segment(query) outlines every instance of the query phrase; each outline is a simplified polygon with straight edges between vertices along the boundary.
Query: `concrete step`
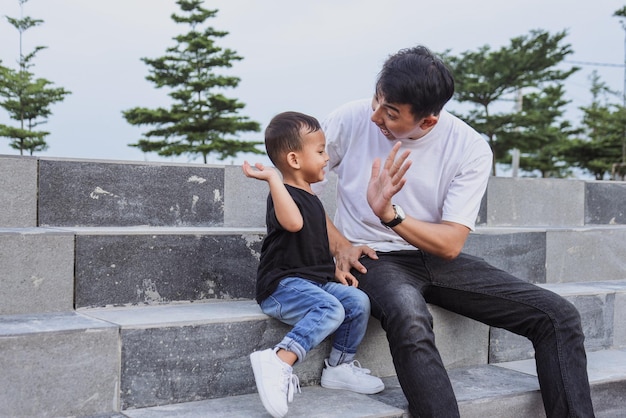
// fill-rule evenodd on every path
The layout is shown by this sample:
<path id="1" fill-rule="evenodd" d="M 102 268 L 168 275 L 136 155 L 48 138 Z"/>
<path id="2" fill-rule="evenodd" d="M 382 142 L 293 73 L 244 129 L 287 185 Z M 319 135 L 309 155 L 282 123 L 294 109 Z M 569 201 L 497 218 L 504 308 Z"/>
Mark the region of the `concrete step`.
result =
<path id="1" fill-rule="evenodd" d="M 626 348 L 626 293 L 626 280 L 616 281 L 576 283 L 548 284 L 538 285 L 563 296 L 575 306 L 581 315 L 583 330 L 585 334 L 585 348 L 589 351 L 595 351 L 618 347 L 619 348 Z M 499 328 L 490 328 L 489 363 L 497 363 L 534 358 L 534 350 L 529 340 Z"/>
<path id="2" fill-rule="evenodd" d="M 0 392 L 6 395 L 0 399 L 0 415 L 37 415 L 42 411 L 50 411 L 51 416 L 77 416 L 162 405 L 211 399 L 254 393 L 255 388 L 248 357 L 249 352 L 273 346 L 290 328 L 262 314 L 256 302 L 248 300 L 230 302 L 190 303 L 153 306 L 83 309 L 78 312 L 34 315 L 5 315 L 0 317 L 0 365 L 2 372 Z M 432 306 L 437 344 L 447 367 L 456 371 L 466 367 L 485 366 L 493 344 L 494 329 Z M 611 305 L 605 302 L 613 300 L 613 315 L 623 311 L 623 282 L 554 285 L 566 296 L 584 299 L 589 297 L 604 301 L 603 311 L 591 317 L 607 320 Z M 390 377 L 395 374 L 384 334 L 377 321 L 372 320 L 358 356 L 359 360 L 377 375 Z M 326 341 L 310 353 L 306 362 L 295 369 L 304 387 L 318 385 L 323 361 L 330 348 Z M 614 317 L 613 343 L 624 336 L 623 315 Z M 607 323 L 585 322 L 585 332 L 594 331 L 593 325 L 603 328 Z M 524 350 L 512 347 L 513 352 L 518 353 Z M 523 394 L 522 399 L 533 395 Z"/>
<path id="3" fill-rule="evenodd" d="M 503 363 L 497 366 L 488 365 L 449 369 L 449 373 L 463 418 L 483 418 L 487 416 L 495 416 L 501 418 L 540 418 L 545 416 L 533 361 L 528 360 L 511 363 Z M 386 389 L 379 394 L 368 396 L 345 391 L 329 390 L 316 385 L 303 388 L 301 394 L 296 394 L 289 408 L 289 417 L 397 417 L 408 416 L 407 403 L 396 378 L 384 378 Z M 626 350 L 606 350 L 588 354 L 588 367 L 595 413 L 598 418 L 613 418 L 626 417 Z M 260 401 L 257 393 L 245 395 L 232 396 L 209 400 L 121 411 L 123 415 L 132 418 L 146 418 L 175 416 L 189 418 L 210 416 L 231 417 L 268 417 Z"/>
<path id="4" fill-rule="evenodd" d="M 249 299 L 254 297 L 255 279 L 262 240 L 265 234 L 265 228 L 185 227 L 130 227 L 66 228 L 0 228 L 0 277 L 6 286 L 0 297 L 0 314 L 36 313 L 66 311 L 75 308 L 197 301 Z M 625 280 L 626 225 L 572 228 L 526 228 L 482 227 L 469 236 L 465 252 L 479 256 L 525 280 L 536 283 L 556 283 Z"/>
<path id="5" fill-rule="evenodd" d="M 85 309 L 81 313 L 120 327 L 122 344 L 121 403 L 124 409 L 161 405 L 252 393 L 256 390 L 248 356 L 251 352 L 271 347 L 280 341 L 290 327 L 264 315 L 254 300 L 156 306 Z M 450 367 L 486 363 L 488 346 L 488 326 L 432 306 L 433 315 L 436 324 L 437 342 L 445 362 Z M 395 374 L 385 336 L 378 321 L 372 319 L 358 355 L 360 362 L 378 376 L 390 376 Z M 307 361 L 295 368 L 303 387 L 319 384 L 323 362 L 331 347 L 327 339 L 308 354 Z"/>
<path id="6" fill-rule="evenodd" d="M 200 303 L 154 306 L 83 309 L 82 313 L 121 327 L 122 351 L 122 407 L 135 408 L 251 393 L 254 389 L 254 382 L 249 365 L 248 355 L 253 351 L 270 347 L 279 342 L 290 327 L 263 315 L 255 301 L 244 301 Z M 529 359 L 535 354 L 529 341 L 502 329 L 494 328 L 430 305 L 435 325 L 436 341 L 446 367 L 455 368 Z M 581 313 L 586 339 L 586 349 L 590 352 L 622 347 L 626 348 L 626 326 L 621 319 L 626 308 L 626 280 L 602 283 L 543 285 L 571 300 Z M 379 376 L 391 376 L 395 375 L 385 335 L 378 321 L 372 319 L 358 356 L 363 365 Z M 323 362 L 331 346 L 326 341 L 310 353 L 308 360 L 296 368 L 303 386 L 318 384 Z"/>
<path id="7" fill-rule="evenodd" d="M 0 295 L 0 315 L 29 314 L 36 314 L 50 312 L 65 312 L 74 310 L 74 233 L 66 231 L 34 227 L 30 228 L 0 229 L 0 281 L 2 288 Z"/>
<path id="8" fill-rule="evenodd" d="M 491 177 L 488 186 L 477 223 L 492 226 L 569 226 L 626 224 L 626 182 L 612 181 L 589 181 L 565 179 L 515 178 Z"/>
<path id="9" fill-rule="evenodd" d="M 10 156 L 0 155 L 0 209 L 0 228 L 16 227 L 37 227 L 37 200 L 38 178 L 38 160 L 34 157 Z"/>
<path id="10" fill-rule="evenodd" d="M 0 213 L 0 227 L 65 226 L 199 226 L 260 227 L 264 225 L 266 185 L 243 176 L 240 166 L 213 166 L 198 164 L 187 164 L 4 156 L 0 155 L 0 207 L 8 208 Z M 491 177 L 477 223 L 491 226 L 569 226 L 626 224 L 626 212 L 623 203 L 626 199 L 626 182 Z M 337 180 L 331 173 L 328 186 L 321 197 L 328 212 L 332 215 L 335 209 L 334 186 Z"/>
<path id="11" fill-rule="evenodd" d="M 119 411 L 120 357 L 120 348 L 119 328 L 109 323 L 71 312 L 33 315 L 5 315 L 0 317 L 0 417 L 55 417 L 86 416 Z"/>
<path id="12" fill-rule="evenodd" d="M 256 273 L 262 241 L 266 230 L 255 228 L 139 228 L 94 228 L 76 229 L 75 268 L 76 287 L 75 302 L 77 308 L 122 305 L 155 304 L 219 300 L 253 299 L 255 294 Z"/>
<path id="13" fill-rule="evenodd" d="M 524 280 L 534 283 L 588 282 L 626 279 L 626 225 L 588 225 L 583 227 L 478 227 L 468 238 L 463 251 L 483 258 L 492 264 Z"/>
<path id="14" fill-rule="evenodd" d="M 76 235 L 76 304 L 77 308 L 116 305 L 149 304 L 180 301 L 229 300 L 254 297 L 256 271 L 265 230 L 261 228 L 153 228 L 138 227 L 134 228 L 72 228 Z M 623 254 L 626 254 L 626 226 L 609 226 L 568 229 L 481 228 L 478 233 L 470 235 L 466 248 L 468 253 L 479 256 L 523 279 L 535 283 L 620 280 L 626 279 Z M 589 257 L 596 259 L 594 263 L 589 263 Z"/>

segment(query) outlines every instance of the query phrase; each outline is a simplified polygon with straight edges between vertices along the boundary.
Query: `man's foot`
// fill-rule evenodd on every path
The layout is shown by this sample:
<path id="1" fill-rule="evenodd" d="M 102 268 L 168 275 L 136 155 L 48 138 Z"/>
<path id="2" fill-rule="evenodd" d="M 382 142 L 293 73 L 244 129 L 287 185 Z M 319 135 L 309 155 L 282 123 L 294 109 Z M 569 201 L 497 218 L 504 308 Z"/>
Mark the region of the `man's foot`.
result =
<path id="1" fill-rule="evenodd" d="M 380 378 L 370 375 L 370 370 L 361 368 L 359 362 L 355 360 L 349 363 L 344 363 L 334 367 L 330 366 L 326 358 L 324 368 L 322 372 L 321 387 L 332 389 L 342 389 L 364 394 L 372 394 L 380 392 L 384 389 L 384 384 Z"/>
<path id="2" fill-rule="evenodd" d="M 298 377 L 292 373 L 292 367 L 280 360 L 276 354 L 277 349 L 268 349 L 266 350 L 253 352 L 250 356 L 251 363 L 255 378 L 257 389 L 264 407 L 274 418 L 281 418 L 286 415 L 288 411 L 288 407 L 287 403 L 293 401 L 293 395 L 295 391 L 300 391 Z"/>

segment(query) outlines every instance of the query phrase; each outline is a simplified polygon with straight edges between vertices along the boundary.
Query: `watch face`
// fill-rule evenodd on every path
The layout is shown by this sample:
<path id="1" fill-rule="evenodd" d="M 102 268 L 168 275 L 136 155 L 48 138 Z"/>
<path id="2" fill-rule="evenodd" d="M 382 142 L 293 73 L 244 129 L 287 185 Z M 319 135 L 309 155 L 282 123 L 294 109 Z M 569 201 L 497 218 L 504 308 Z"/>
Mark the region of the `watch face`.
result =
<path id="1" fill-rule="evenodd" d="M 394 205 L 394 209 L 396 213 L 396 218 L 398 218 L 404 220 L 405 218 L 405 214 L 403 210 L 400 206 L 396 205 Z"/>

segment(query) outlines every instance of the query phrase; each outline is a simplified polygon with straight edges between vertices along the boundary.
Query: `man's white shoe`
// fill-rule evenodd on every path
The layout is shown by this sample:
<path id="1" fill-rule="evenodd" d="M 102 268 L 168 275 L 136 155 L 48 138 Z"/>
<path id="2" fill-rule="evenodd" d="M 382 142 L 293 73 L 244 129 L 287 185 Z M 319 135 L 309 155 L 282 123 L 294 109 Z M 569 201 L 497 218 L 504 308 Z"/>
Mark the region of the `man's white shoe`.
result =
<path id="1" fill-rule="evenodd" d="M 334 367 L 330 366 L 326 358 L 324 370 L 322 371 L 321 386 L 330 389 L 342 389 L 364 394 L 372 394 L 380 392 L 384 389 L 384 384 L 380 378 L 371 375 L 369 370 L 360 367 L 360 363 L 355 360 L 349 363 L 344 363 Z"/>
<path id="2" fill-rule="evenodd" d="M 288 413 L 288 407 L 287 403 L 292 401 L 294 392 L 300 390 L 298 377 L 292 373 L 292 367 L 280 360 L 276 354 L 277 349 L 268 349 L 266 350 L 253 352 L 250 356 L 253 371 L 258 392 L 264 407 L 274 418 L 282 418 Z"/>

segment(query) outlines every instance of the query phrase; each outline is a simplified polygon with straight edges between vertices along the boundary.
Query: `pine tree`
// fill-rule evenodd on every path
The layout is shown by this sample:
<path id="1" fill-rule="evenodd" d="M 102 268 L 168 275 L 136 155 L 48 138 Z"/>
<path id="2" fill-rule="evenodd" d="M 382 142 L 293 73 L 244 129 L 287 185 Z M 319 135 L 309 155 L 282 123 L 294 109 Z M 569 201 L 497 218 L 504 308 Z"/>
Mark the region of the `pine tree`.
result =
<path id="1" fill-rule="evenodd" d="M 246 106 L 237 100 L 226 97 L 220 92 L 227 88 L 235 88 L 241 82 L 239 78 L 216 73 L 215 68 L 231 68 L 234 62 L 243 59 L 230 49 L 221 49 L 214 40 L 226 36 L 228 32 L 218 31 L 211 27 L 202 27 L 205 22 L 217 14 L 218 10 L 208 10 L 202 7 L 202 0 L 177 0 L 183 14 L 171 16 L 174 22 L 191 26 L 190 32 L 174 37 L 176 45 L 166 49 L 166 55 L 155 59 L 141 58 L 150 68 L 147 80 L 155 84 L 157 88 L 167 87 L 173 103 L 169 109 L 163 108 L 152 109 L 137 107 L 121 112 L 130 125 L 149 125 L 155 127 L 144 133 L 145 137 L 130 146 L 138 147 L 144 152 L 154 152 L 162 156 L 183 155 L 202 156 L 205 164 L 210 153 L 217 154 L 220 160 L 245 152 L 263 154 L 256 146 L 263 143 L 233 139 L 239 132 L 260 132 L 260 125 L 247 117 L 238 115 L 238 111 Z"/>
<path id="2" fill-rule="evenodd" d="M 46 47 L 38 46 L 30 53 L 25 56 L 22 52 L 22 39 L 24 31 L 41 24 L 43 20 L 24 17 L 18 19 L 6 16 L 7 21 L 19 31 L 20 47 L 19 68 L 15 70 L 4 66 L 0 63 L 0 106 L 7 111 L 11 119 L 19 123 L 18 127 L 0 124 L 0 137 L 6 137 L 11 139 L 10 146 L 14 149 L 19 150 L 22 156 L 26 150 L 32 155 L 36 151 L 42 151 L 48 148 L 45 138 L 50 132 L 35 130 L 37 126 L 44 124 L 52 113 L 50 107 L 54 103 L 62 101 L 70 92 L 63 88 L 53 87 L 53 83 L 43 78 L 37 78 L 28 70 L 34 66 L 32 62 L 37 53 Z M 18 0 L 22 9 L 27 0 Z"/>
<path id="3" fill-rule="evenodd" d="M 492 174 L 496 176 L 496 162 L 510 161 L 509 151 L 516 147 L 512 142 L 504 140 L 506 133 L 519 128 L 513 124 L 520 119 L 515 116 L 516 111 L 497 113 L 493 111 L 493 106 L 497 101 L 508 100 L 523 88 L 532 88 L 542 90 L 545 86 L 563 81 L 580 68 L 574 67 L 563 71 L 555 68 L 572 52 L 571 45 L 561 43 L 568 33 L 564 31 L 552 35 L 544 30 L 532 30 L 529 35 L 513 38 L 508 46 L 493 51 L 489 46 L 480 47 L 477 52 L 467 51 L 457 56 L 453 56 L 447 52 L 442 55 L 454 74 L 456 86 L 455 100 L 474 104 L 475 108 L 460 117 L 486 136 L 494 154 Z"/>
<path id="4" fill-rule="evenodd" d="M 611 97 L 618 96 L 618 93 L 613 91 L 601 80 L 596 71 L 591 74 L 591 85 L 592 103 L 588 106 L 580 108 L 583 112 L 582 126 L 584 137 L 574 140 L 566 150 L 566 156 L 571 165 L 581 168 L 599 180 L 604 179 L 606 174 L 611 172 L 615 163 L 620 160 L 622 153 L 622 143 L 624 136 L 624 126 L 626 126 L 626 109 L 622 106 L 611 101 Z"/>
<path id="5" fill-rule="evenodd" d="M 564 119 L 565 107 L 569 102 L 563 98 L 565 90 L 562 84 L 547 85 L 543 90 L 532 92 L 523 96 L 522 107 L 519 112 L 513 115 L 514 122 L 510 128 L 501 132 L 498 140 L 521 151 L 520 168 L 529 173 L 538 171 L 543 178 L 550 177 L 562 178 L 571 175 L 571 170 L 564 158 L 563 153 L 569 146 L 574 135 L 580 133 L 580 129 L 576 129 L 571 126 L 570 122 Z"/>

